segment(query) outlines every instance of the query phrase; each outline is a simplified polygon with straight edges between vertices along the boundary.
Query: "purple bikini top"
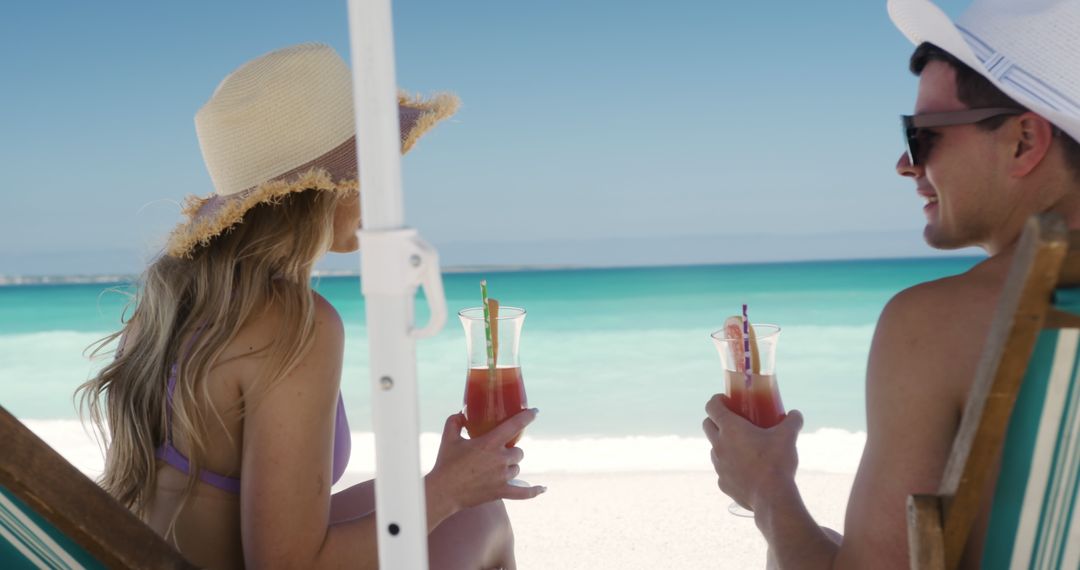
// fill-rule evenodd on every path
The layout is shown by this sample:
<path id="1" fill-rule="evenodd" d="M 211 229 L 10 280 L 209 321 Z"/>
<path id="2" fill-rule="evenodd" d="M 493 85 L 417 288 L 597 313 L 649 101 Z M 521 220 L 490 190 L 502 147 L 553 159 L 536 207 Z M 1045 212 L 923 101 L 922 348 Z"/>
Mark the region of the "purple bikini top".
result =
<path id="1" fill-rule="evenodd" d="M 333 447 L 333 483 L 337 482 L 343 475 L 351 453 L 351 436 L 342 397 L 339 392 L 336 414 Z M 190 472 L 189 459 L 173 446 L 171 429 L 173 392 L 175 388 L 177 368 L 174 364 L 170 372 L 166 405 L 167 419 L 167 440 L 156 450 L 156 456 L 185 474 Z M 198 476 L 203 482 L 232 494 L 240 494 L 241 479 L 224 476 L 202 468 Z"/>

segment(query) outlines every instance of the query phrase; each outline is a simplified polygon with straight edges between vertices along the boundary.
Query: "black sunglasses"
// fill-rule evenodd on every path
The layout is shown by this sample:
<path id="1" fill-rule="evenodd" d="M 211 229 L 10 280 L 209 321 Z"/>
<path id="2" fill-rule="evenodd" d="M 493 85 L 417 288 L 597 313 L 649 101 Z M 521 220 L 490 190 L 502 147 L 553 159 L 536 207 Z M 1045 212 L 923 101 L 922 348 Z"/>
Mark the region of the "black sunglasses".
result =
<path id="1" fill-rule="evenodd" d="M 993 118 L 1006 115 L 1017 115 L 1026 112 L 1024 109 L 999 107 L 997 108 L 987 108 L 971 109 L 960 111 L 918 114 L 914 115 L 901 115 L 902 127 L 905 138 L 908 158 L 912 166 L 924 164 L 928 156 L 930 148 L 929 141 L 920 130 L 929 128 L 978 123 Z"/>

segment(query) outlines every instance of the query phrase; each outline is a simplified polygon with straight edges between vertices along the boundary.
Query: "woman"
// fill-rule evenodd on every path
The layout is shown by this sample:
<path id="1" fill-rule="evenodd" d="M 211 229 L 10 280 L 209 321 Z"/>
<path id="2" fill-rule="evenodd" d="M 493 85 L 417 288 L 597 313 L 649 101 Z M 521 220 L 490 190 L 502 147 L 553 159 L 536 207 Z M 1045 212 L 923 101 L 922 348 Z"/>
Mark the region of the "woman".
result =
<path id="1" fill-rule="evenodd" d="M 343 325 L 335 309 L 309 287 L 313 264 L 326 252 L 355 252 L 360 218 L 350 72 L 339 56 L 326 45 L 304 44 L 273 52 L 248 63 L 226 77 L 196 116 L 196 130 L 216 192 L 208 198 L 188 198 L 184 221 L 172 232 L 165 253 L 146 270 L 134 312 L 122 330 L 100 342 L 97 351 L 119 336 L 116 359 L 79 390 L 97 425 L 112 434 L 102 485 L 172 543 L 193 563 L 212 568 L 377 566 L 373 487 L 370 481 L 331 496 L 330 487 L 342 474 L 349 455 L 349 430 L 339 391 L 343 351 Z M 448 418 L 436 464 L 425 479 L 431 566 L 453 568 L 514 567 L 511 531 L 502 500 L 536 497 L 544 488 L 517 488 L 506 483 L 517 474 L 522 450 L 503 445 L 537 413 L 525 410 L 483 438 L 462 439 L 460 413 Z M 399 99 L 403 153 L 426 131 L 456 110 L 457 98 L 443 94 L 430 100 Z"/>

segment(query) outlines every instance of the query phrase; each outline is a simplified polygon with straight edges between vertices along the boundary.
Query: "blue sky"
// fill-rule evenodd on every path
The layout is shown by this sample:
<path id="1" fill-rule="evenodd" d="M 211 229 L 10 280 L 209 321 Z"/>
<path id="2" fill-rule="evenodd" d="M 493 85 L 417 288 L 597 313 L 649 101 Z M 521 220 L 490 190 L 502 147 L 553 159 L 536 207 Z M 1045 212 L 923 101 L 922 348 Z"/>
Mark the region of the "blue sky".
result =
<path id="1" fill-rule="evenodd" d="M 934 255 L 921 241 L 923 215 L 912 185 L 892 172 L 902 147 L 896 115 L 911 111 L 917 81 L 905 69 L 912 47 L 890 23 L 883 1 L 784 2 L 651 1 L 395 2 L 394 11 L 399 85 L 414 92 L 453 91 L 464 100 L 461 112 L 424 139 L 404 161 L 407 221 L 442 251 L 444 264 L 518 263 L 618 265 L 857 257 Z M 223 77 L 241 63 L 278 47 L 321 40 L 348 56 L 346 1 L 296 2 L 21 2 L 6 6 L 0 24 L 0 165 L 5 173 L 0 221 L 0 275 L 135 272 L 155 252 L 176 220 L 182 197 L 211 191 L 194 132 L 193 116 Z M 355 258 L 335 255 L 324 267 L 353 267 Z M 941 3 L 953 15 L 965 3 Z"/>

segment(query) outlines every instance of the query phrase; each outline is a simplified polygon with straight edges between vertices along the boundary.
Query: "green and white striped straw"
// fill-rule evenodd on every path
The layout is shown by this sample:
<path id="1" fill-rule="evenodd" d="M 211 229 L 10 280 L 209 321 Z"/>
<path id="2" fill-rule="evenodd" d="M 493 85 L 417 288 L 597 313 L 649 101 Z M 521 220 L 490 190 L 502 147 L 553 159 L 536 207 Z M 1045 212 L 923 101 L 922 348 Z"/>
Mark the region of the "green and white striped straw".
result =
<path id="1" fill-rule="evenodd" d="M 494 353 L 491 326 L 491 316 L 489 310 L 487 287 L 486 280 L 481 280 L 480 284 L 481 288 L 482 301 L 484 320 L 487 357 L 489 372 L 492 382 L 496 374 Z"/>

